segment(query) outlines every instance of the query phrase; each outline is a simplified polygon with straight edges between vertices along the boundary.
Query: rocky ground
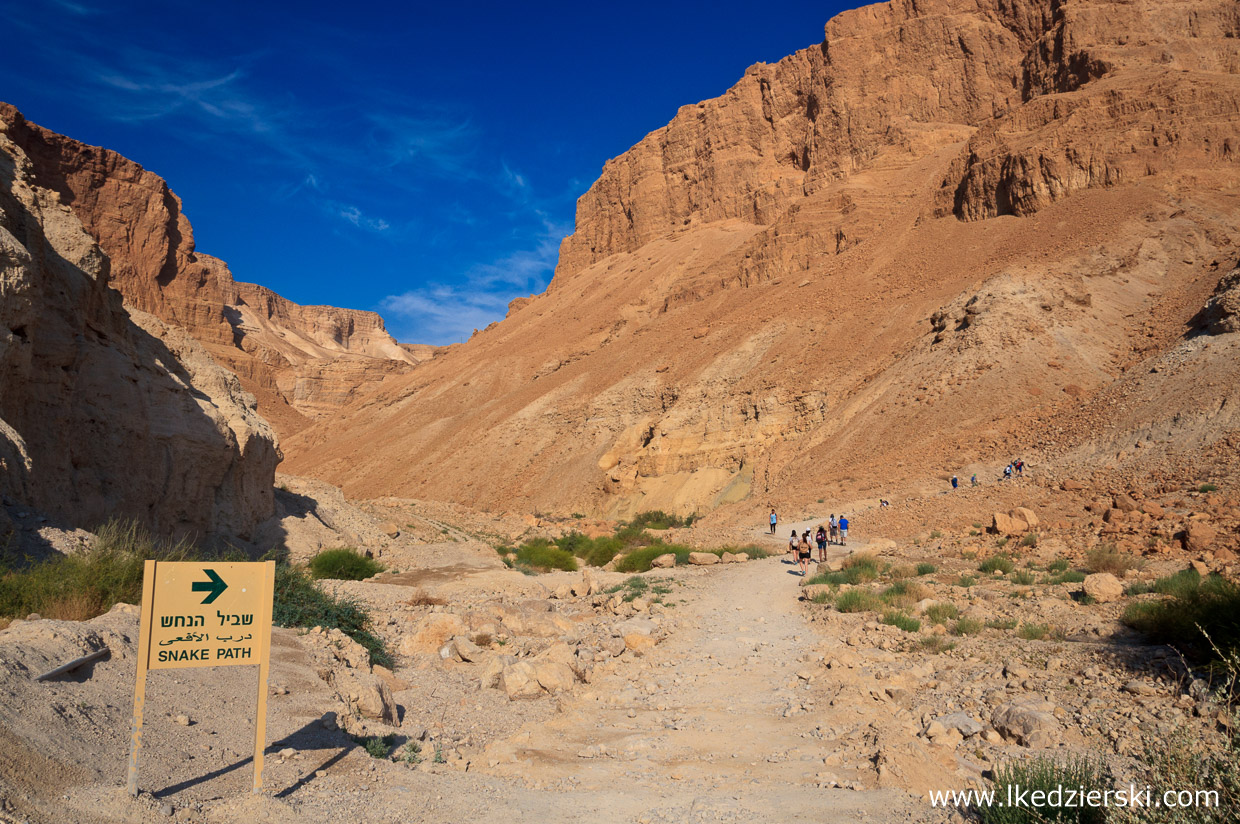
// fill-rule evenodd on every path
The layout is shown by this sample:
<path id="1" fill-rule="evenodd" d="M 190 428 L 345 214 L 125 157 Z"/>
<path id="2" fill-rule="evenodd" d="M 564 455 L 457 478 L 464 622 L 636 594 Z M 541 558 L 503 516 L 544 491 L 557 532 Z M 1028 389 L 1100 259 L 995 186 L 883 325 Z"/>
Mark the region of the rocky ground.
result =
<path id="1" fill-rule="evenodd" d="M 843 613 L 823 602 L 781 553 L 784 539 L 751 526 L 706 525 L 674 534 L 703 544 L 715 531 L 737 542 L 766 542 L 775 555 L 762 561 L 660 569 L 635 577 L 600 570 L 529 576 L 504 568 L 491 544 L 578 526 L 393 499 L 356 504 L 290 476 L 279 495 L 294 557 L 349 542 L 377 556 L 390 570 L 366 582 L 326 582 L 327 589 L 364 601 L 395 660 L 392 669 L 370 665 L 364 650 L 336 630 L 274 631 L 264 793 L 249 796 L 254 681 L 251 669 L 158 672 L 150 680 L 141 797 L 131 801 L 124 791 L 137 627 L 136 608 L 122 605 L 90 622 L 19 620 L 0 634 L 1 821 L 472 821 L 499 815 L 516 820 L 565 821 L 591 815 L 639 822 L 946 820 L 953 814 L 929 807 L 927 791 L 980 785 L 986 769 L 1036 752 L 1101 754 L 1125 775 L 1145 736 L 1185 729 L 1214 736 L 1219 719 L 1173 649 L 1149 646 L 1119 623 L 1125 585 L 1195 565 L 1234 574 L 1236 501 L 1225 492 L 1103 493 L 1024 481 L 999 489 L 909 497 L 899 508 L 854 501 L 822 506 L 851 515 L 854 541 L 831 548 L 821 571 L 839 569 L 851 552 L 875 556 L 880 574 L 855 588 L 879 593 L 898 583 L 908 590 L 891 604 L 921 621 L 915 632 L 881 623 L 881 612 Z M 1133 549 L 1140 564 L 1113 580 L 1058 581 L 1055 560 L 1082 567 L 1084 553 L 1104 539 Z M 33 675 L 105 645 L 110 656 L 62 679 L 36 684 Z M 1014 557 L 1013 572 L 983 573 L 978 564 L 999 552 Z M 390 756 L 372 758 L 358 741 L 389 735 Z M 946 531 L 970 510 L 992 510 L 989 522 Z M 780 527 L 815 527 L 822 515 L 814 517 Z M 995 508 L 1036 498 L 1040 507 Z"/>

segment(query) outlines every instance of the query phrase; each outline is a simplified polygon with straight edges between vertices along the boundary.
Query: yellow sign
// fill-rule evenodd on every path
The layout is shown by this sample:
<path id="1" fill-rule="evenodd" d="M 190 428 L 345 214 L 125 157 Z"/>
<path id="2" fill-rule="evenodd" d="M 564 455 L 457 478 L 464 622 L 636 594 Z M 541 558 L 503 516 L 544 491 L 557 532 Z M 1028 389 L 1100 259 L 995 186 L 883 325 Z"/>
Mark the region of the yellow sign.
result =
<path id="1" fill-rule="evenodd" d="M 146 561 L 145 566 L 129 777 L 129 794 L 137 796 L 137 769 L 141 743 L 147 669 L 249 665 L 259 666 L 254 782 L 254 793 L 260 789 L 265 741 L 265 718 L 275 562 L 227 563 L 202 563 Z"/>

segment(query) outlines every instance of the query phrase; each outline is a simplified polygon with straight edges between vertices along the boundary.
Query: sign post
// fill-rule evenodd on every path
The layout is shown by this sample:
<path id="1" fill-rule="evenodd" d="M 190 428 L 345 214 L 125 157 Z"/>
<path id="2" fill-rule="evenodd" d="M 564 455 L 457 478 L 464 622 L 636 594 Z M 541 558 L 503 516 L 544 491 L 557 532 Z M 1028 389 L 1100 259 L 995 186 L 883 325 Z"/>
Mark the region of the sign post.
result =
<path id="1" fill-rule="evenodd" d="M 145 562 L 128 786 L 131 797 L 138 794 L 138 767 L 142 740 L 147 670 L 172 668 L 255 665 L 259 666 L 253 792 L 260 791 L 265 743 L 265 723 L 275 562 L 217 563 L 162 562 L 149 560 Z"/>

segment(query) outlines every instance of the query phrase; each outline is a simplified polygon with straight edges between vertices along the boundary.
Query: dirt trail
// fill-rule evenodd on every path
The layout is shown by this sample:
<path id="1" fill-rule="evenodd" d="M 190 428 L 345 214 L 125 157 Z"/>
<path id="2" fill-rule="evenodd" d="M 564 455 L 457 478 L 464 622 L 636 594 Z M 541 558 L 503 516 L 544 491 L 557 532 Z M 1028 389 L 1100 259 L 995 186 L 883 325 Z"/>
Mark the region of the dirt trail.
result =
<path id="1" fill-rule="evenodd" d="M 676 608 L 678 629 L 645 657 L 596 679 L 587 692 L 564 703 L 564 714 L 549 723 L 530 725 L 491 755 L 490 772 L 524 777 L 530 785 L 591 792 L 624 786 L 649 807 L 637 820 L 697 820 L 676 814 L 705 803 L 715 816 L 784 821 L 855 821 L 872 814 L 879 820 L 916 820 L 932 813 L 922 802 L 901 791 L 832 788 L 873 786 L 874 765 L 851 743 L 866 736 L 868 722 L 859 717 L 829 729 L 822 722 L 838 689 L 822 677 L 820 643 L 797 601 L 799 578 L 781 558 L 710 570 L 667 597 L 687 601 Z"/>

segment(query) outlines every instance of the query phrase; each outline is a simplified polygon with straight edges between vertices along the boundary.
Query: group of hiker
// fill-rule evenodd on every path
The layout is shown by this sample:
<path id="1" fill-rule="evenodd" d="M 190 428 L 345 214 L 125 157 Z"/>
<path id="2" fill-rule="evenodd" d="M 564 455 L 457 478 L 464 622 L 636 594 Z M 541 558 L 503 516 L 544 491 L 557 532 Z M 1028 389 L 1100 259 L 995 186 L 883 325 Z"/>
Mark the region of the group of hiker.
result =
<path id="1" fill-rule="evenodd" d="M 1000 480 L 1008 480 L 1012 479 L 1014 475 L 1023 477 L 1023 473 L 1024 463 L 1022 459 L 1015 459 L 1005 466 Z M 959 477 L 953 474 L 950 480 L 951 487 L 954 490 L 959 488 Z M 970 479 L 970 484 L 973 488 L 979 486 L 979 482 L 976 473 L 973 473 Z"/>
<path id="2" fill-rule="evenodd" d="M 817 543 L 819 563 L 826 561 L 826 547 L 830 544 L 846 545 L 849 523 L 847 516 L 832 514 L 827 524 L 820 524 L 812 539 L 810 530 L 806 529 L 800 536 L 795 529 L 791 530 L 787 551 L 792 554 L 795 560 L 799 564 L 802 576 L 806 575 L 813 556 L 813 543 Z M 773 508 L 770 515 L 770 526 L 771 534 L 775 534 L 778 521 L 776 512 Z"/>

